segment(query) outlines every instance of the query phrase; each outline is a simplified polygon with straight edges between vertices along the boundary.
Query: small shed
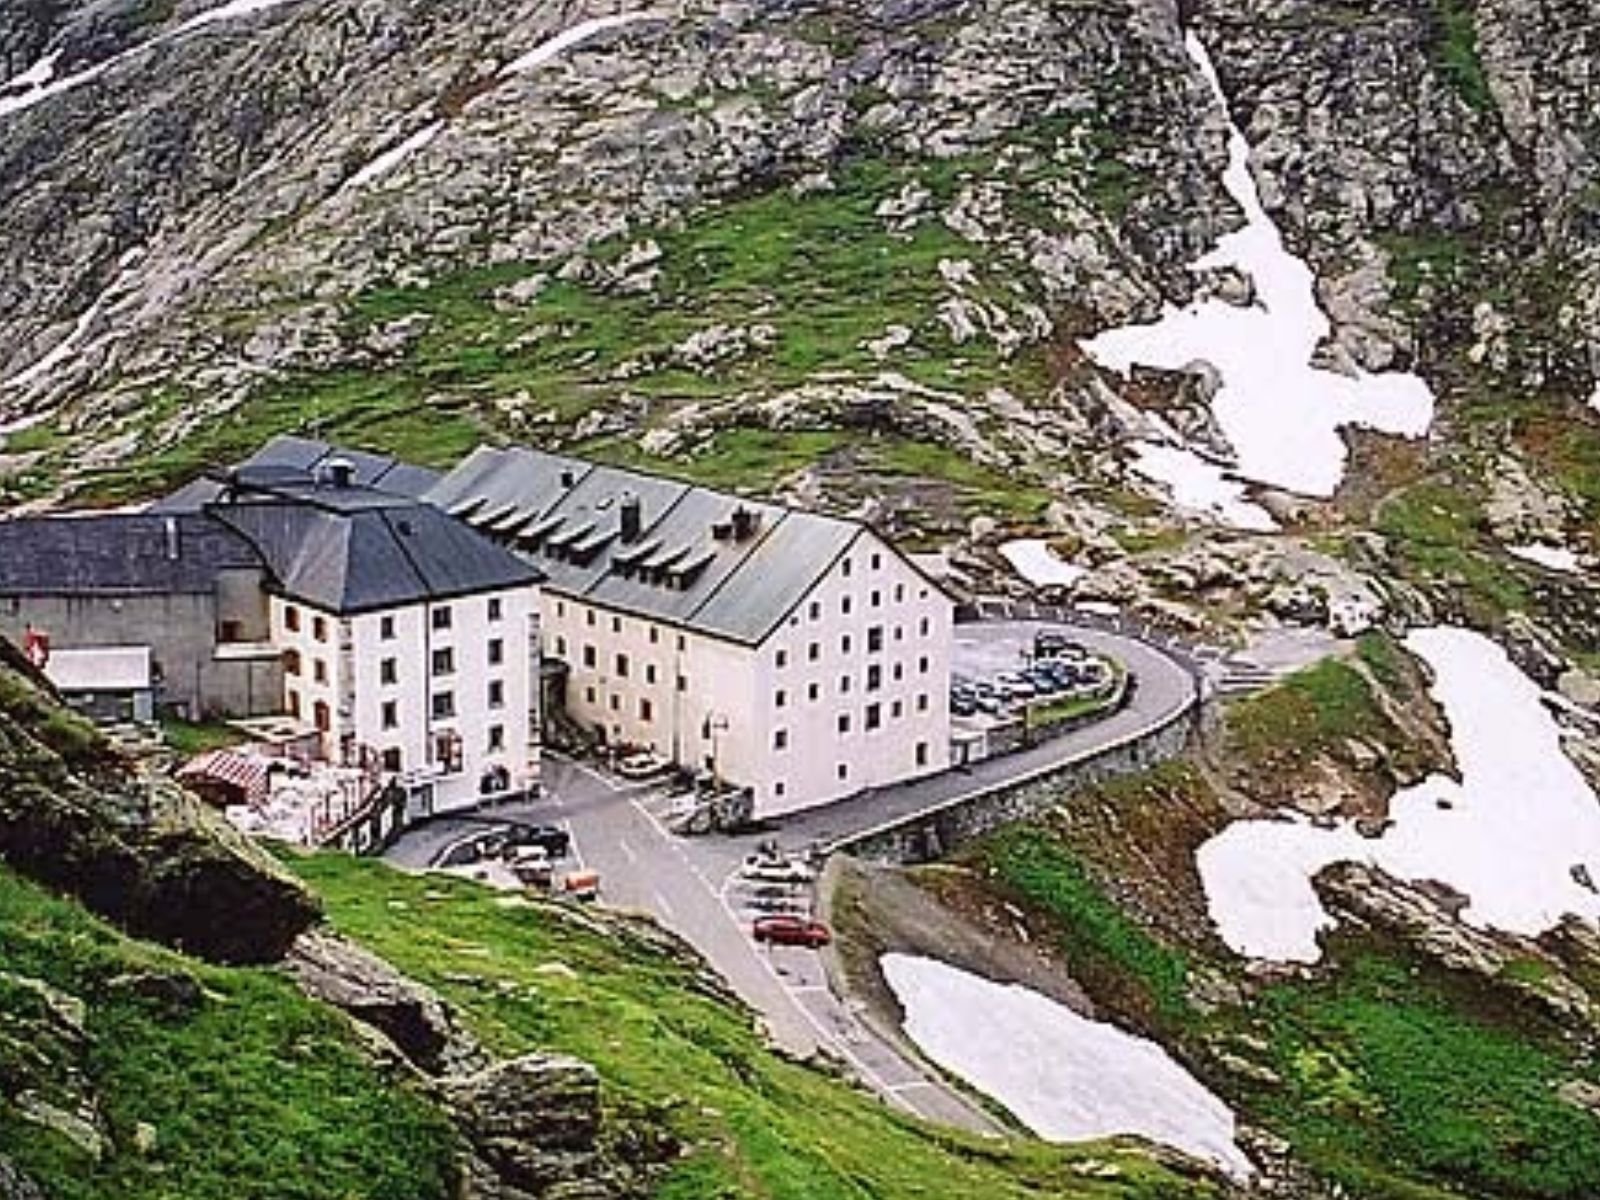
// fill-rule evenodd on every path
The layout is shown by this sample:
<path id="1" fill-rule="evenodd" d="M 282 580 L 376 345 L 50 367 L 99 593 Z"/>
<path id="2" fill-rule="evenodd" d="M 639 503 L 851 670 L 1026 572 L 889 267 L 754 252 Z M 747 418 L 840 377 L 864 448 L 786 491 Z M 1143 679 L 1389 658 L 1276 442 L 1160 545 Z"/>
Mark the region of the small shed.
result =
<path id="1" fill-rule="evenodd" d="M 151 723 L 155 717 L 154 687 L 151 650 L 149 646 L 92 646 L 72 648 L 52 648 L 44 664 L 44 673 L 70 707 L 97 723 L 108 724 L 127 722 Z"/>
<path id="2" fill-rule="evenodd" d="M 257 755 L 220 749 L 202 753 L 187 763 L 176 772 L 177 779 L 207 802 L 219 808 L 241 805 L 259 806 L 268 799 L 271 763 Z"/>

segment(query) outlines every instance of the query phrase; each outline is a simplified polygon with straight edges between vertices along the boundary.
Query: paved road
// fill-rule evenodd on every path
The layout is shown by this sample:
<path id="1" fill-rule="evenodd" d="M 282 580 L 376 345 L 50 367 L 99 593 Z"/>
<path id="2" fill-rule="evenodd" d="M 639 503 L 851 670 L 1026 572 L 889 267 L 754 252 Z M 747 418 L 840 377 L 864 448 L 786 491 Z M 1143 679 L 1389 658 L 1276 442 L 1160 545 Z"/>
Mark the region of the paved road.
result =
<path id="1" fill-rule="evenodd" d="M 648 912 L 695 946 L 763 1018 L 776 1044 L 801 1057 L 825 1050 L 845 1061 L 857 1076 L 892 1103 L 934 1121 L 983 1132 L 1000 1132 L 999 1124 L 930 1069 L 872 1031 L 834 991 L 816 953 L 795 948 L 761 948 L 748 935 L 756 898 L 738 872 L 744 860 L 769 833 L 687 839 L 670 834 L 662 821 L 669 802 L 649 785 L 625 785 L 563 757 L 546 755 L 543 798 L 436 820 L 405 833 L 386 857 L 414 870 L 429 867 L 454 843 L 498 820 L 559 824 L 571 831 L 575 860 L 601 873 L 603 901 Z M 1197 685 L 1189 671 L 1143 642 L 1105 632 L 1075 629 L 1073 635 L 1093 650 L 1118 658 L 1139 681 L 1129 705 L 1107 719 L 1011 755 L 776 821 L 776 840 L 791 851 L 830 846 L 880 826 L 1064 764 L 1170 721 L 1194 700 Z M 959 626 L 958 660 L 967 671 L 1013 669 L 1037 626 L 1019 621 Z M 802 911 L 812 903 L 807 889 L 796 889 L 792 901 Z"/>
<path id="2" fill-rule="evenodd" d="M 720 840 L 689 841 L 670 834 L 652 810 L 664 807 L 664 799 L 648 787 L 622 786 L 581 764 L 552 756 L 544 762 L 545 798 L 464 816 L 443 817 L 407 832 L 386 856 L 393 862 L 416 869 L 429 867 L 453 845 L 499 821 L 560 824 L 572 834 L 574 863 L 600 871 L 605 903 L 645 911 L 697 947 L 745 1002 L 760 1014 L 774 1042 L 789 1053 L 805 1058 L 823 1050 L 842 1060 L 865 1083 L 891 1103 L 932 1121 L 985 1133 L 1002 1132 L 998 1122 L 919 1063 L 873 1032 L 833 993 L 817 953 L 790 947 L 761 948 L 749 937 L 748 926 L 755 913 L 744 906 L 751 898 L 736 870 L 743 859 Z M 807 889 L 796 889 L 796 907 L 808 907 Z"/>

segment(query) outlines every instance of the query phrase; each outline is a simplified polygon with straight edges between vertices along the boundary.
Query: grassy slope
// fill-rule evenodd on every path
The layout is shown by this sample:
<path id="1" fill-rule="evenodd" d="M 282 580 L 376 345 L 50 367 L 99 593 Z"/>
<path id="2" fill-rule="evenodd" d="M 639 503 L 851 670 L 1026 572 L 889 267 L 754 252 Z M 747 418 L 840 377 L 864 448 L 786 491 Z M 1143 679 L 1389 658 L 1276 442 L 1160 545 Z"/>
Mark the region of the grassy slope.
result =
<path id="1" fill-rule="evenodd" d="M 599 935 L 544 908 L 504 906 L 495 895 L 468 883 L 406 876 L 371 863 L 323 855 L 292 863 L 324 898 L 334 923 L 458 1003 L 475 1032 L 502 1053 L 549 1047 L 584 1056 L 599 1068 L 614 1108 L 664 1123 L 691 1149 L 658 1193 L 673 1200 L 708 1200 L 715 1197 L 827 1198 L 841 1197 L 1173 1197 L 1208 1195 L 1209 1188 L 1179 1180 L 1138 1157 L 1098 1148 L 1070 1151 L 1024 1141 L 999 1143 L 932 1128 L 902 1117 L 860 1091 L 765 1051 L 744 1014 L 707 995 L 690 966 L 640 942 Z M 1087 1161 L 1119 1164 L 1115 1179 L 1090 1178 Z"/>
<path id="2" fill-rule="evenodd" d="M 241 1200 L 242 1196 L 290 1200 L 358 1196 L 372 1200 L 422 1200 L 446 1195 L 454 1138 L 443 1118 L 420 1098 L 382 1078 L 368 1062 L 343 1017 L 303 998 L 288 981 L 264 971 L 213 968 L 134 941 L 0 868 L 0 1094 L 11 1095 L 31 1081 L 60 1078 L 59 1068 L 38 1060 L 42 1047 L 10 1022 L 25 1009 L 30 994 L 5 975 L 36 978 L 85 1000 L 91 1043 L 83 1066 L 90 1086 L 101 1097 L 114 1149 L 98 1165 L 64 1138 L 22 1121 L 0 1102 L 0 1148 L 57 1200 Z M 191 975 L 205 990 L 197 1012 L 175 1016 L 109 985 L 117 975 L 143 970 Z M 141 1121 L 155 1127 L 156 1144 L 147 1154 L 134 1149 L 135 1128 Z"/>
<path id="3" fill-rule="evenodd" d="M 1127 839 L 1092 839 L 1068 820 L 1014 827 L 973 848 L 970 859 L 993 890 L 1045 921 L 1064 962 L 1095 999 L 1120 1020 L 1159 1033 L 1242 1111 L 1293 1143 L 1305 1163 L 1365 1200 L 1517 1197 L 1586 1198 L 1600 1193 L 1600 1122 L 1554 1095 L 1559 1082 L 1594 1077 L 1593 1047 L 1548 1028 L 1510 992 L 1467 981 L 1370 935 L 1341 934 L 1329 946 L 1329 968 L 1314 979 L 1276 983 L 1220 1008 L 1193 1003 L 1190 986 L 1200 972 L 1241 976 L 1241 966 L 1207 938 L 1178 944 L 1111 898 L 1147 866 L 1148 810 L 1175 802 L 1173 788 L 1203 785 L 1171 764 L 1096 793 L 1124 815 L 1113 823 Z M 1268 1084 L 1229 1071 L 1213 1054 L 1221 1046 L 1273 1072 L 1281 1082 Z"/>

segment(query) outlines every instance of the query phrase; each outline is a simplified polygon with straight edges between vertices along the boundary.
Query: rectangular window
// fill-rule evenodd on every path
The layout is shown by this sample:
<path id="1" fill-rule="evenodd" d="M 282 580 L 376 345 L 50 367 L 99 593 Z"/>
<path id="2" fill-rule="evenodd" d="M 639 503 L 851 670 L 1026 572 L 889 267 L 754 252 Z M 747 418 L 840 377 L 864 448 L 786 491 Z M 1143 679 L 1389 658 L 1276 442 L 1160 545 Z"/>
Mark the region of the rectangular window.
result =
<path id="1" fill-rule="evenodd" d="M 884 631 L 882 626 L 873 626 L 867 630 L 867 648 L 869 652 L 881 652 L 884 644 Z"/>
<path id="2" fill-rule="evenodd" d="M 498 709 L 503 708 L 505 703 L 504 694 L 504 683 L 500 680 L 490 680 L 487 686 L 487 704 L 490 709 Z"/>
<path id="3" fill-rule="evenodd" d="M 286 629 L 290 631 L 299 631 L 301 627 L 299 610 L 295 607 L 291 605 L 285 607 L 284 616 Z"/>
<path id="4" fill-rule="evenodd" d="M 852 608 L 852 597 L 849 595 L 844 595 L 840 601 L 841 613 L 844 615 L 850 615 Z"/>
<path id="5" fill-rule="evenodd" d="M 453 648 L 440 648 L 432 651 L 431 660 L 431 666 L 432 674 L 437 677 L 453 674 L 454 670 Z"/>
<path id="6" fill-rule="evenodd" d="M 779 729 L 774 732 L 774 749 L 781 751 L 787 748 L 788 744 L 788 731 L 784 729 Z"/>
<path id="7" fill-rule="evenodd" d="M 651 625 L 648 632 L 648 637 L 649 643 L 653 645 L 658 644 L 659 640 L 659 627 Z"/>
<path id="8" fill-rule="evenodd" d="M 688 680 L 686 676 L 682 675 L 678 675 L 676 681 L 676 688 L 679 693 L 688 691 Z"/>
<path id="9" fill-rule="evenodd" d="M 820 660 L 821 648 L 820 643 L 816 642 L 811 642 L 808 647 L 808 658 L 811 662 Z"/>
<path id="10" fill-rule="evenodd" d="M 488 726 L 486 747 L 489 752 L 503 751 L 505 743 L 504 727 L 498 724 Z"/>
<path id="11" fill-rule="evenodd" d="M 849 713 L 841 713 L 837 719 L 837 729 L 840 734 L 847 734 L 850 730 L 851 722 Z"/>
<path id="12" fill-rule="evenodd" d="M 587 704 L 592 705 L 596 704 L 596 689 L 592 686 L 585 688 L 585 699 Z"/>
<path id="13" fill-rule="evenodd" d="M 842 781 L 847 780 L 848 776 L 848 765 L 844 763 L 839 763 L 836 769 L 838 779 Z"/>
<path id="14" fill-rule="evenodd" d="M 566 640 L 564 635 L 558 635 L 555 640 L 555 652 L 557 657 L 565 657 L 567 650 Z"/>
<path id="15" fill-rule="evenodd" d="M 929 635 L 931 626 L 930 619 L 924 615 L 919 622 L 919 635 L 925 637 Z"/>
<path id="16" fill-rule="evenodd" d="M 894 590 L 894 598 L 896 603 L 904 602 L 906 590 L 904 584 L 897 584 Z"/>
<path id="17" fill-rule="evenodd" d="M 649 723 L 653 721 L 653 702 L 648 698 L 640 697 L 638 707 L 640 720 L 645 723 Z"/>
<path id="18" fill-rule="evenodd" d="M 927 674 L 929 670 L 929 660 L 927 656 L 921 656 L 918 660 L 918 670 L 920 674 Z"/>
<path id="19" fill-rule="evenodd" d="M 461 739 L 457 734 L 450 732 L 437 735 L 434 741 L 434 760 L 444 773 L 457 773 L 461 770 L 463 756 Z"/>
<path id="20" fill-rule="evenodd" d="M 490 597 L 487 602 L 487 617 L 489 621 L 494 622 L 501 620 L 503 615 L 503 602 L 501 598 L 497 597 Z"/>
<path id="21" fill-rule="evenodd" d="M 647 684 L 654 685 L 657 681 L 657 669 L 655 663 L 647 663 L 645 666 L 645 680 Z"/>
<path id="22" fill-rule="evenodd" d="M 322 684 L 326 684 L 328 676 L 327 671 L 327 666 L 325 660 L 319 658 L 313 660 L 313 678 L 315 683 Z"/>
<path id="23" fill-rule="evenodd" d="M 627 655 L 619 653 L 615 655 L 614 663 L 615 665 L 615 672 L 618 678 L 627 678 L 629 675 L 629 660 Z"/>
<path id="24" fill-rule="evenodd" d="M 866 687 L 868 691 L 878 690 L 882 685 L 882 669 L 880 664 L 873 663 L 868 665 Z"/>
<path id="25" fill-rule="evenodd" d="M 585 614 L 586 624 L 590 627 L 596 626 L 596 612 L 591 608 L 585 610 Z"/>
<path id="26" fill-rule="evenodd" d="M 584 645 L 582 655 L 583 666 L 587 668 L 595 668 L 597 665 L 597 652 L 595 647 L 591 645 Z"/>
<path id="27" fill-rule="evenodd" d="M 285 673 L 292 676 L 300 675 L 302 668 L 302 661 L 300 651 L 293 649 L 289 649 L 284 652 L 283 659 Z"/>
<path id="28" fill-rule="evenodd" d="M 786 691 L 783 689 L 777 689 L 774 694 L 774 708 L 783 708 L 786 704 Z"/>
<path id="29" fill-rule="evenodd" d="M 881 705 L 874 703 L 866 706 L 864 717 L 864 726 L 867 731 L 878 730 L 881 726 L 882 722 Z"/>
<path id="30" fill-rule="evenodd" d="M 927 693 L 919 693 L 916 700 L 917 712 L 927 712 L 929 708 L 929 697 Z"/>
<path id="31" fill-rule="evenodd" d="M 880 590 L 875 589 L 870 592 L 870 606 L 874 608 L 881 607 L 882 603 L 882 594 Z"/>
<path id="32" fill-rule="evenodd" d="M 614 634 L 620 634 L 622 631 L 622 622 L 621 617 L 613 616 L 612 621 L 612 630 Z"/>
<path id="33" fill-rule="evenodd" d="M 917 742 L 915 749 L 915 762 L 918 767 L 924 767 L 928 765 L 929 757 L 929 748 L 927 742 Z"/>
<path id="34" fill-rule="evenodd" d="M 810 620 L 815 621 L 821 619 L 822 606 L 820 601 L 814 600 L 810 603 L 809 610 L 809 616 Z"/>
<path id="35" fill-rule="evenodd" d="M 777 649 L 775 657 L 775 664 L 777 669 L 784 669 L 787 665 L 788 658 L 786 649 Z"/>
<path id="36" fill-rule="evenodd" d="M 852 649 L 852 637 L 848 634 L 844 634 L 841 638 L 840 645 L 842 654 L 848 655 Z"/>
<path id="37" fill-rule="evenodd" d="M 897 699 L 892 701 L 890 714 L 892 719 L 898 719 L 902 717 L 903 713 L 903 702 Z"/>
<path id="38" fill-rule="evenodd" d="M 816 682 L 810 682 L 807 688 L 807 697 L 809 701 L 814 702 L 818 701 L 820 697 L 820 684 Z"/>
<path id="39" fill-rule="evenodd" d="M 432 697 L 431 710 L 433 718 L 437 720 L 448 719 L 455 716 L 455 709 L 454 696 L 452 692 L 436 692 Z"/>
<path id="40" fill-rule="evenodd" d="M 491 666 L 503 664 L 504 659 L 504 643 L 502 638 L 493 638 L 488 643 L 488 662 Z"/>
<path id="41" fill-rule="evenodd" d="M 382 708 L 382 727 L 387 730 L 397 728 L 399 722 L 397 701 L 383 701 Z"/>
<path id="42" fill-rule="evenodd" d="M 431 628 L 437 631 L 447 630 L 452 627 L 452 611 L 449 605 L 442 605 L 433 607 L 431 615 Z"/>
<path id="43" fill-rule="evenodd" d="M 383 640 L 393 640 L 396 635 L 395 617 L 386 615 L 380 618 L 380 638 Z"/>
<path id="44" fill-rule="evenodd" d="M 873 570 L 877 570 L 881 568 L 882 562 L 881 554 L 874 552 L 870 557 L 870 565 Z"/>
<path id="45" fill-rule="evenodd" d="M 312 630 L 314 639 L 319 642 L 325 642 L 327 639 L 327 624 L 325 618 L 321 616 L 315 616 L 313 619 Z"/>
<path id="46" fill-rule="evenodd" d="M 397 683 L 398 673 L 397 658 L 385 658 L 380 661 L 380 683 L 384 685 L 393 685 Z"/>
<path id="47" fill-rule="evenodd" d="M 564 618 L 566 614 L 566 606 L 564 601 L 557 601 L 556 608 L 556 614 L 558 618 Z"/>
<path id="48" fill-rule="evenodd" d="M 848 675 L 840 676 L 839 691 L 843 694 L 848 694 L 851 689 L 851 679 Z"/>
<path id="49" fill-rule="evenodd" d="M 300 696 L 297 691 L 290 690 L 287 694 L 287 706 L 290 717 L 299 718 L 301 714 L 301 705 Z"/>
<path id="50" fill-rule="evenodd" d="M 612 692 L 609 697 L 609 706 L 612 712 L 620 712 L 621 708 L 621 698 L 618 693 Z"/>
<path id="51" fill-rule="evenodd" d="M 851 573 L 852 561 L 848 558 L 844 558 L 841 564 L 841 574 L 845 577 L 849 577 Z"/>
<path id="52" fill-rule="evenodd" d="M 399 773 L 403 768 L 403 760 L 401 748 L 390 747 L 383 750 L 381 759 L 383 770 L 389 773 Z"/>

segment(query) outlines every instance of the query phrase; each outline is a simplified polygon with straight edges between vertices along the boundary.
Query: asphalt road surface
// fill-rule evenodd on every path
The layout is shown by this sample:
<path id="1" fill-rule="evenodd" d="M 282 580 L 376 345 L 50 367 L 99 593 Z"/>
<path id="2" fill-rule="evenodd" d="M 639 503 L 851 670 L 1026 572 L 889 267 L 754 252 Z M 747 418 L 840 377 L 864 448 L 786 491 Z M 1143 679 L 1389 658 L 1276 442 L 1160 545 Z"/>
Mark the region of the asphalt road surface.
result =
<path id="1" fill-rule="evenodd" d="M 762 947 L 750 937 L 750 923 L 765 910 L 760 902 L 810 911 L 809 888 L 792 888 L 792 895 L 761 896 L 740 874 L 741 864 L 768 837 L 793 852 L 824 848 L 993 787 L 1064 765 L 1162 725 L 1195 701 L 1195 678 L 1177 662 L 1147 644 L 1117 634 L 1074 628 L 1070 634 L 1090 649 L 1121 661 L 1138 683 L 1127 706 L 1105 719 L 1013 754 L 781 819 L 766 833 L 689 839 L 670 834 L 663 820 L 671 802 L 650 784 L 627 784 L 574 761 L 546 754 L 541 799 L 434 819 L 405 833 L 386 857 L 413 870 L 432 867 L 454 844 L 501 821 L 558 824 L 572 834 L 572 864 L 600 872 L 602 902 L 647 912 L 695 946 L 762 1018 L 776 1044 L 801 1057 L 822 1051 L 837 1057 L 889 1102 L 936 1122 L 988 1133 L 1002 1131 L 999 1123 L 929 1068 L 871 1030 L 833 990 L 816 952 L 794 947 Z M 1023 621 L 958 626 L 957 670 L 965 674 L 1015 669 L 1039 625 Z"/>

